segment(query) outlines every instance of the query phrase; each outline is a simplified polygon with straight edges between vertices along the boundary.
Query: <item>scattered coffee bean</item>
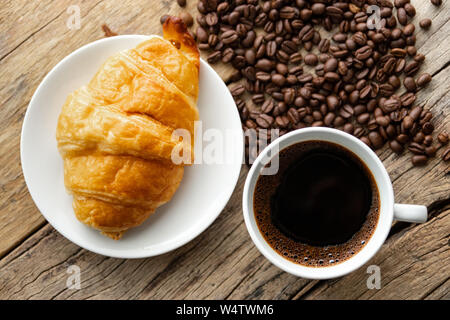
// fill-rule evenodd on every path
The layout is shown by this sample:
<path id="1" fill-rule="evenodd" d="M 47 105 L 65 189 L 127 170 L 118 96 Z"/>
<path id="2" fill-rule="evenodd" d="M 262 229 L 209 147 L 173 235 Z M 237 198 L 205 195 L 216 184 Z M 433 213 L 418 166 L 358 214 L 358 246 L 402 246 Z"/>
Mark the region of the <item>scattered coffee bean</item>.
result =
<path id="1" fill-rule="evenodd" d="M 445 131 L 441 131 L 443 132 L 439 133 L 438 137 L 437 137 L 439 142 L 443 145 L 444 145 L 448 144 L 449 140 L 449 136 L 447 132 Z"/>
<path id="2" fill-rule="evenodd" d="M 425 154 L 425 147 L 419 143 L 413 142 L 408 146 L 408 148 L 412 153 L 416 154 L 421 155 Z"/>
<path id="3" fill-rule="evenodd" d="M 424 29 L 426 29 L 430 28 L 431 24 L 432 24 L 432 20 L 428 18 L 424 19 L 422 19 L 419 23 L 420 27 Z"/>
<path id="4" fill-rule="evenodd" d="M 431 3 L 436 6 L 440 6 L 442 4 L 442 0 L 431 0 Z"/>
<path id="5" fill-rule="evenodd" d="M 428 146 L 425 148 L 425 152 L 428 157 L 434 157 L 436 153 L 436 151 L 437 151 L 435 146 Z"/>
<path id="6" fill-rule="evenodd" d="M 187 27 L 191 27 L 193 24 L 193 19 L 190 13 L 185 11 L 184 11 L 180 13 L 180 17 Z"/>
<path id="7" fill-rule="evenodd" d="M 402 153 L 404 148 L 402 144 L 401 144 L 396 140 L 391 140 L 389 143 L 390 148 L 396 153 L 398 154 Z"/>
<path id="8" fill-rule="evenodd" d="M 426 73 L 419 75 L 417 79 L 417 84 L 419 87 L 423 87 L 427 85 L 432 79 L 431 75 L 427 73 Z"/>
<path id="9" fill-rule="evenodd" d="M 412 158 L 412 162 L 414 166 L 422 166 L 426 164 L 428 160 L 427 156 L 425 155 L 414 155 Z"/>
<path id="10" fill-rule="evenodd" d="M 208 63 L 213 64 L 214 64 L 220 61 L 222 55 L 221 51 L 214 51 L 214 52 L 209 55 L 208 55 L 207 59 Z"/>

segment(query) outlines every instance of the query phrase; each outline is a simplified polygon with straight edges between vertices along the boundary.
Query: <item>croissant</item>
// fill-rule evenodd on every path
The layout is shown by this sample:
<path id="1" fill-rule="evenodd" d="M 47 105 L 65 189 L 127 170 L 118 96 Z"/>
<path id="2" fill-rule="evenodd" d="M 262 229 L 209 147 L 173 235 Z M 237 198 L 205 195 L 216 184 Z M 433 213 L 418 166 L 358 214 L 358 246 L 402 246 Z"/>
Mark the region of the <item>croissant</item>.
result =
<path id="1" fill-rule="evenodd" d="M 116 54 L 108 58 L 88 84 L 71 93 L 64 104 L 58 120 L 56 135 L 59 151 L 64 161 L 64 184 L 69 193 L 73 195 L 73 208 L 77 219 L 87 225 L 99 230 L 105 235 L 114 239 L 120 239 L 125 231 L 142 223 L 160 206 L 170 200 L 181 182 L 184 170 L 183 163 L 176 164 L 170 160 L 174 148 L 186 147 L 174 134 L 176 129 L 186 129 L 193 137 L 195 121 L 199 118 L 196 103 L 198 95 L 199 53 L 194 40 L 181 20 L 170 16 L 163 25 L 163 38 L 155 37 L 141 43 L 134 48 Z"/>

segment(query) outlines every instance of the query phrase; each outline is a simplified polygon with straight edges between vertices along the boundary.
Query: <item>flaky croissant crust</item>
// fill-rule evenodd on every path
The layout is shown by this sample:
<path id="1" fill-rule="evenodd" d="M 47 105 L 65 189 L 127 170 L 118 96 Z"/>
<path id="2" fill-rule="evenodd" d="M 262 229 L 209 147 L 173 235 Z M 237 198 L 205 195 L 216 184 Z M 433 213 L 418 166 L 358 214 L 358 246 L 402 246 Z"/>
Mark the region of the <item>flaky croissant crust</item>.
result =
<path id="1" fill-rule="evenodd" d="M 64 160 L 64 179 L 66 188 L 73 196 L 73 207 L 77 218 L 82 222 L 101 231 L 112 239 L 119 239 L 127 229 L 141 224 L 158 207 L 170 200 L 181 182 L 184 166 L 171 163 L 172 150 L 183 143 L 171 137 L 175 129 L 185 129 L 194 135 L 194 122 L 199 118 L 196 103 L 198 95 L 199 55 L 195 42 L 179 18 L 169 17 L 163 25 L 164 39 L 155 37 L 141 43 L 135 48 L 118 53 L 107 59 L 89 83 L 69 95 L 59 116 L 56 135 L 59 150 Z"/>

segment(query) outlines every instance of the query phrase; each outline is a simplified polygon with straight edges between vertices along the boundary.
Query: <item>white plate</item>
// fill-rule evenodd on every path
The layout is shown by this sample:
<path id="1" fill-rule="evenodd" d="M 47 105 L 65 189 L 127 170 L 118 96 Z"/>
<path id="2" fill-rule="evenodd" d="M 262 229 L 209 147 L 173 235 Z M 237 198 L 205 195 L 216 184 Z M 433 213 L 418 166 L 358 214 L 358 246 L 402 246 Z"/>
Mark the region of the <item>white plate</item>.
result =
<path id="1" fill-rule="evenodd" d="M 39 210 L 51 225 L 69 240 L 86 249 L 107 256 L 123 258 L 139 258 L 152 256 L 164 253 L 184 245 L 205 230 L 218 216 L 226 204 L 234 189 L 240 172 L 243 155 L 243 137 L 239 115 L 232 97 L 224 83 L 211 67 L 202 60 L 200 66 L 200 77 L 198 107 L 204 131 L 213 128 L 224 134 L 230 129 L 239 136 L 233 140 L 232 149 L 225 150 L 232 160 L 224 164 L 195 164 L 186 168 L 184 177 L 179 188 L 170 202 L 158 208 L 156 212 L 140 226 L 127 231 L 121 240 L 115 241 L 104 236 L 98 231 L 84 225 L 77 220 L 72 209 L 72 197 L 66 193 L 63 180 L 63 162 L 58 150 L 55 136 L 58 116 L 68 94 L 89 81 L 107 57 L 122 50 L 131 48 L 150 37 L 141 35 L 125 35 L 98 40 L 77 50 L 58 63 L 43 80 L 32 97 L 23 122 L 21 141 L 21 160 L 24 177 L 30 193 Z M 196 138 L 197 145 L 202 140 L 199 134 Z M 203 140 L 203 149 L 210 143 Z"/>

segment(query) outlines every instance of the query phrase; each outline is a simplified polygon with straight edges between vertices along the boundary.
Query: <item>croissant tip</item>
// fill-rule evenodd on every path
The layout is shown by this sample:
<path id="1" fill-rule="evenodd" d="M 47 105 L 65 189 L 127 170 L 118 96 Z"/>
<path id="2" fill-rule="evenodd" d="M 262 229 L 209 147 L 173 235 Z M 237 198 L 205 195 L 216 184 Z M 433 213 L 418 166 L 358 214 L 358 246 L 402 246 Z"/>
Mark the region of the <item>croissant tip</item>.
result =
<path id="1" fill-rule="evenodd" d="M 179 49 L 183 47 L 189 51 L 194 52 L 198 54 L 198 49 L 195 41 L 184 22 L 183 22 L 181 18 L 173 16 L 169 16 L 166 20 L 163 25 L 163 33 L 166 40 L 170 41 Z"/>
<path id="2" fill-rule="evenodd" d="M 185 24 L 181 18 L 174 16 L 169 16 L 165 21 L 163 25 L 163 29 L 167 29 L 166 30 L 172 26 L 173 26 L 176 31 L 177 32 L 181 34 L 184 33 L 188 32 L 187 26 Z"/>

